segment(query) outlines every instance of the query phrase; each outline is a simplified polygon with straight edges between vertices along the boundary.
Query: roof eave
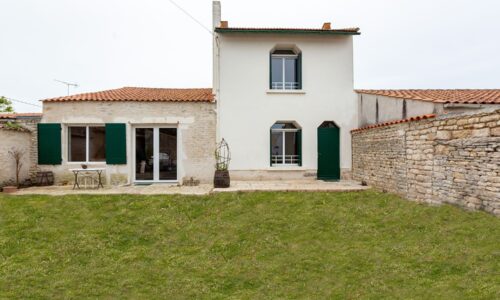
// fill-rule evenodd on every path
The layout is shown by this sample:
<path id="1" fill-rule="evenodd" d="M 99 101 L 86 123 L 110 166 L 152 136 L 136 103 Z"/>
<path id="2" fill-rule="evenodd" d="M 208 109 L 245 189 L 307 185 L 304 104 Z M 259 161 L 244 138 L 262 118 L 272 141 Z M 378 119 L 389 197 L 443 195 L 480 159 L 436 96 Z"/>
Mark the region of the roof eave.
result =
<path id="1" fill-rule="evenodd" d="M 286 29 L 245 29 L 223 28 L 216 28 L 214 32 L 221 33 L 253 33 L 276 34 L 305 34 L 328 35 L 360 35 L 361 32 L 334 30 L 308 30 Z"/>

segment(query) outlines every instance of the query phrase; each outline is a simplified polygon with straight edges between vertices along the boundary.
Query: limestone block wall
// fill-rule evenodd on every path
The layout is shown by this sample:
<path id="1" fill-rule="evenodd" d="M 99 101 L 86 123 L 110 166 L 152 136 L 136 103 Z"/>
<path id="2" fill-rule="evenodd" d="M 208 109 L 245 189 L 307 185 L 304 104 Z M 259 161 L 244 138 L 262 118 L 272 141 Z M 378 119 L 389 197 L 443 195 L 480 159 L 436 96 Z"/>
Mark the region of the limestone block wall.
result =
<path id="1" fill-rule="evenodd" d="M 402 195 L 406 195 L 407 187 L 406 151 L 405 144 L 405 134 L 408 127 L 408 123 L 398 124 L 399 125 L 376 128 L 353 134 L 352 144 L 353 154 L 353 175 L 354 179 L 368 183 L 371 185 L 380 187 L 386 191 Z"/>
<path id="2" fill-rule="evenodd" d="M 28 170 L 29 176 L 34 183 L 36 179 L 36 173 L 40 170 L 38 166 L 38 136 L 37 138 L 38 131 L 37 124 L 41 121 L 41 117 L 29 117 L 31 118 L 17 119 L 15 122 L 19 124 L 30 131 L 30 146 L 28 151 L 26 155 L 29 155 L 30 163 Z"/>
<path id="3" fill-rule="evenodd" d="M 125 123 L 127 130 L 127 165 L 107 165 L 103 163 L 88 163 L 93 167 L 106 168 L 104 180 L 106 184 L 117 185 L 133 183 L 133 179 L 135 150 L 133 146 L 133 131 L 136 126 L 162 126 L 167 125 L 177 128 L 179 139 L 178 166 L 179 184 L 192 177 L 206 183 L 212 182 L 215 168 L 214 152 L 216 145 L 216 115 L 214 103 L 189 102 L 128 102 L 114 101 L 110 102 L 96 101 L 77 101 L 73 102 L 43 102 L 43 123 L 60 123 L 62 127 L 62 165 L 47 165 L 38 166 L 41 170 L 54 172 L 56 184 L 72 182 L 73 176 L 69 169 L 80 167 L 81 163 L 68 162 L 68 127 L 84 125 L 103 125 L 107 123 Z"/>
<path id="4" fill-rule="evenodd" d="M 500 216 L 500 109 L 491 109 L 478 113 L 470 113 L 458 115 L 442 116 L 438 118 L 390 125 L 352 132 L 353 144 L 353 179 L 364 181 L 375 188 L 395 193 L 412 200 L 438 204 L 449 203 L 475 210 L 483 210 Z"/>
<path id="5" fill-rule="evenodd" d="M 16 165 L 14 160 L 8 152 L 14 149 L 22 150 L 24 154 L 21 161 L 22 165 L 20 175 L 20 184 L 26 179 L 30 178 L 30 169 L 32 162 L 30 154 L 31 140 L 31 133 L 28 131 L 22 130 L 24 131 L 10 129 L 0 128 L 0 187 L 8 185 L 15 185 Z"/>

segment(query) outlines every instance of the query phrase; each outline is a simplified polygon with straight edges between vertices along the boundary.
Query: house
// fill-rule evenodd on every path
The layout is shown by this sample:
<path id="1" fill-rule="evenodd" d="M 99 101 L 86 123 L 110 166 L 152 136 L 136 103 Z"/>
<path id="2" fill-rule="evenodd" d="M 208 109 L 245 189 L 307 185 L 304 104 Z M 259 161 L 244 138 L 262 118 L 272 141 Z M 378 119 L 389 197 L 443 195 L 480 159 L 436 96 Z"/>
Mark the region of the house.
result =
<path id="1" fill-rule="evenodd" d="M 217 100 L 218 121 L 218 138 L 225 138 L 232 150 L 231 177 L 238 179 L 272 179 L 316 177 L 323 179 L 333 179 L 348 178 L 351 170 L 351 160 L 350 131 L 358 126 L 356 96 L 353 86 L 353 37 L 360 34 L 359 28 L 332 29 L 330 23 L 325 23 L 320 29 L 276 28 L 246 28 L 230 27 L 227 21 L 220 22 L 220 7 L 215 4 L 214 24 L 221 24 L 215 28 L 214 65 L 214 93 Z"/>
<path id="2" fill-rule="evenodd" d="M 130 183 L 143 184 L 157 182 L 182 182 L 184 178 L 197 178 L 207 182 L 213 177 L 216 122 L 215 104 L 212 89 L 177 89 L 125 87 L 119 89 L 61 97 L 43 100 L 43 117 L 38 127 L 38 165 L 45 171 L 53 171 L 57 183 L 73 181 L 70 169 L 81 168 L 82 164 L 95 168 L 105 168 L 106 182 L 114 185 Z"/>
<path id="3" fill-rule="evenodd" d="M 328 22 L 319 29 L 288 29 L 232 28 L 220 20 L 220 2 L 214 1 L 214 89 L 174 89 L 126 87 L 119 89 L 47 99 L 43 100 L 43 117 L 38 128 L 39 145 L 38 162 L 41 169 L 54 172 L 57 182 L 72 181 L 71 168 L 79 168 L 82 164 L 105 169 L 107 182 L 112 184 L 166 182 L 180 182 L 192 178 L 205 182 L 212 182 L 214 170 L 214 152 L 216 141 L 226 138 L 232 151 L 231 176 L 236 179 L 315 178 L 317 168 L 321 179 L 340 179 L 341 172 L 348 177 L 351 163 L 350 130 L 357 126 L 357 112 L 356 95 L 353 89 L 353 48 L 352 37 L 359 34 L 359 29 L 331 29 Z"/>
<path id="4" fill-rule="evenodd" d="M 231 27 L 227 21 L 222 21 L 220 1 L 213 1 L 213 88 L 178 89 L 126 87 L 112 90 L 61 97 L 43 100 L 43 116 L 37 129 L 38 143 L 38 168 L 45 171 L 54 171 L 57 183 L 73 181 L 70 169 L 83 165 L 104 168 L 107 184 L 181 183 L 192 178 L 207 183 L 213 180 L 215 143 L 223 138 L 228 142 L 231 152 L 230 174 L 234 180 L 315 179 L 335 180 L 350 178 L 352 161 L 351 130 L 364 125 L 430 113 L 477 109 L 485 105 L 498 104 L 498 91 L 371 91 L 367 90 L 355 91 L 353 85 L 353 38 L 360 34 L 359 28 L 333 29 L 330 23 L 324 23 L 321 28 L 283 28 Z"/>
<path id="5" fill-rule="evenodd" d="M 467 111 L 476 111 L 482 109 L 500 105 L 500 89 L 481 90 L 475 89 L 459 89 L 451 90 L 441 89 L 439 90 L 358 90 L 359 123 L 359 127 L 376 124 L 428 114 L 434 114 L 438 115 L 452 113 L 461 113 Z"/>

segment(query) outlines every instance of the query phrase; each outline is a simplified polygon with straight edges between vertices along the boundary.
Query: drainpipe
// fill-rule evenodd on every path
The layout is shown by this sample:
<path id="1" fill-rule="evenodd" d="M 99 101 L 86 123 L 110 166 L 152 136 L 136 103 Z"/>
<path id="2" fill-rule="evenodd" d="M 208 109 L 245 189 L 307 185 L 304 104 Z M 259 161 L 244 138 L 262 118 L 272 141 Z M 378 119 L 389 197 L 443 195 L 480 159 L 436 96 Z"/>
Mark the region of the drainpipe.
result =
<path id="1" fill-rule="evenodd" d="M 220 26 L 221 22 L 221 5 L 220 1 L 212 1 L 212 17 L 213 25 L 212 23 L 213 37 L 213 92 L 216 103 L 216 143 L 221 139 L 220 132 L 220 68 L 220 54 L 219 39 L 217 33 L 215 32 L 215 28 Z"/>

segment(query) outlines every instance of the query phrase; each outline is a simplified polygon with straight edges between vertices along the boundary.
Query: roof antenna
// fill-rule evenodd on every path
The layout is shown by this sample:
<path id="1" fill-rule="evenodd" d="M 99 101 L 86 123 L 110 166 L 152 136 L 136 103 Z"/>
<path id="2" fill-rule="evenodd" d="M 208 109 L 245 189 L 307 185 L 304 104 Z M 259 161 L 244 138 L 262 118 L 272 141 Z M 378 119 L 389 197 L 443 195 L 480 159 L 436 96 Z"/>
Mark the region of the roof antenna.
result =
<path id="1" fill-rule="evenodd" d="M 67 86 L 67 93 L 69 97 L 70 93 L 70 87 L 78 88 L 76 87 L 80 86 L 76 83 L 72 83 L 68 82 L 55 79 L 54 80 L 54 81 L 64 84 Z"/>

